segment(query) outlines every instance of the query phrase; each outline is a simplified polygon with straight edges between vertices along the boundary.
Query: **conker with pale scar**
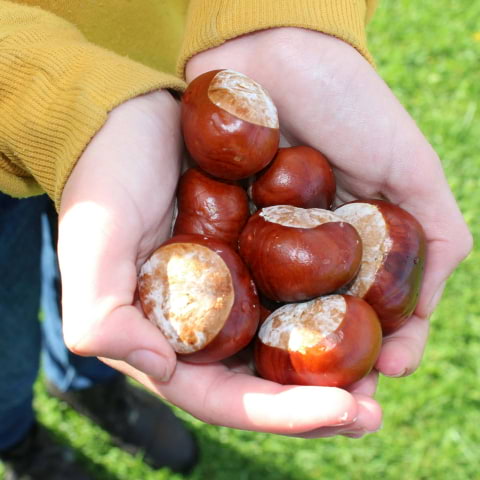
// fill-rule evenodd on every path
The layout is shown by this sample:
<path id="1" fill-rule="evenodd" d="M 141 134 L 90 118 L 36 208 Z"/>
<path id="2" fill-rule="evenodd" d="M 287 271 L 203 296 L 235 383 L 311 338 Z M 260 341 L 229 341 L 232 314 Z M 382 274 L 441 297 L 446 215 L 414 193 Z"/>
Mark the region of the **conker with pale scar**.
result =
<path id="1" fill-rule="evenodd" d="M 177 200 L 178 212 L 173 231 L 174 235 L 183 234 L 197 234 L 212 237 L 223 241 L 238 249 L 238 237 L 249 216 L 249 203 L 247 195 L 243 188 L 233 183 L 216 179 L 197 168 L 190 168 L 181 176 L 177 192 Z"/>
<path id="2" fill-rule="evenodd" d="M 252 185 L 251 192 L 252 200 L 258 208 L 276 205 L 290 205 L 303 208 L 315 208 L 330 209 L 334 200 L 336 189 L 336 183 L 333 171 L 326 157 L 320 152 L 311 147 L 303 146 L 294 146 L 296 147 L 280 148 L 273 160 L 258 176 Z"/>
<path id="3" fill-rule="evenodd" d="M 259 291 L 272 300 L 278 302 L 289 302 L 306 300 L 337 290 L 352 280 L 359 269 L 362 253 L 362 246 L 360 237 L 354 228 L 330 211 L 319 209 L 305 209 L 285 205 L 268 207 L 260 210 L 250 217 L 240 236 L 239 245 L 240 254 L 250 269 Z"/>
<path id="4" fill-rule="evenodd" d="M 187 149 L 195 162 L 204 170 L 210 174 L 226 180 L 237 180 L 246 178 L 263 169 L 273 158 L 278 148 L 280 135 L 277 110 L 269 95 L 263 87 L 248 77 L 232 70 L 214 70 L 203 74 L 194 79 L 188 86 L 182 97 L 181 108 L 181 118 L 183 135 Z"/>
<path id="5" fill-rule="evenodd" d="M 426 247 L 425 235 L 422 226 L 411 214 L 400 207 L 389 202 L 378 200 L 349 202 L 335 210 L 335 214 L 353 225 L 361 235 L 363 246 L 363 257 L 359 272 L 352 284 L 345 288 L 342 292 L 365 299 L 376 311 L 380 319 L 384 335 L 388 335 L 399 329 L 413 313 L 417 304 L 422 281 Z"/>
<path id="6" fill-rule="evenodd" d="M 361 299 L 352 296 L 335 294 L 311 300 L 307 302 L 285 305 L 269 316 L 260 329 L 255 346 L 255 363 L 258 373 L 264 378 L 282 384 L 313 385 L 345 388 L 367 375 L 373 367 L 379 354 L 382 342 L 382 331 L 377 315 L 371 306 Z"/>
<path id="7" fill-rule="evenodd" d="M 228 244 L 208 237 L 197 235 L 178 235 L 170 239 L 154 252 L 141 268 L 138 283 L 139 297 L 145 314 L 154 324 L 158 326 L 173 348 L 184 360 L 196 363 L 206 363 L 222 360 L 240 351 L 251 341 L 257 330 L 260 314 L 259 302 L 255 286 L 247 268 L 238 255 Z"/>

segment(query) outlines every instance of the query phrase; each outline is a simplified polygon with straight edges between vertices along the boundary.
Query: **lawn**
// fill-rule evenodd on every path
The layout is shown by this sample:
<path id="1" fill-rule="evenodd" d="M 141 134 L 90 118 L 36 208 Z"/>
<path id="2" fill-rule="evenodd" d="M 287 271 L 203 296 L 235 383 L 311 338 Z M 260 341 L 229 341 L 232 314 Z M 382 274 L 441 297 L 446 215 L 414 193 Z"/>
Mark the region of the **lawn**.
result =
<path id="1" fill-rule="evenodd" d="M 189 479 L 196 480 L 283 480 L 354 479 L 416 480 L 429 479 L 468 480 L 480 478 L 480 303 L 476 297 L 480 289 L 480 253 L 476 250 L 451 277 L 441 303 L 432 319 L 431 335 L 421 367 L 413 376 L 405 379 L 381 379 L 377 396 L 384 409 L 384 427 L 379 433 L 357 440 L 338 438 L 307 441 L 207 426 L 183 413 L 178 412 L 199 437 L 204 459 L 192 475 L 184 477 L 165 471 L 155 472 L 144 465 L 140 457 L 133 458 L 113 447 L 105 433 L 44 394 L 41 382 L 37 385 L 38 399 L 36 404 L 41 420 L 55 432 L 61 440 L 71 444 L 98 479 L 137 480 Z M 370 48 L 376 60 L 379 72 L 417 122 L 442 159 L 450 184 L 476 239 L 480 239 L 480 59 L 480 2 L 469 0 L 383 0 L 369 29 Z"/>

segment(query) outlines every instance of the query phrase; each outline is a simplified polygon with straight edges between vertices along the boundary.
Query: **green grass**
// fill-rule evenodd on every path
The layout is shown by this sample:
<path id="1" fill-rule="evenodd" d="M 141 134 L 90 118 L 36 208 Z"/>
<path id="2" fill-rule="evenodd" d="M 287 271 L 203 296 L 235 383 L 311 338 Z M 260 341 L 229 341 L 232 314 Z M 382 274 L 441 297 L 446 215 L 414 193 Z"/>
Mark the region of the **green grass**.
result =
<path id="1" fill-rule="evenodd" d="M 442 301 L 432 320 L 431 335 L 421 367 L 413 376 L 406 379 L 381 379 L 377 397 L 385 410 L 384 428 L 378 433 L 359 440 L 340 438 L 307 441 L 232 430 L 205 425 L 179 412 L 199 438 L 203 454 L 202 462 L 189 479 L 256 480 L 382 479 L 401 480 L 470 480 L 479 478 L 480 418 L 480 302 L 476 301 L 480 290 L 480 255 L 478 250 L 467 259 L 451 278 Z M 480 39 L 474 34 L 480 31 L 480 3 L 470 0 L 383 0 L 369 29 L 370 47 L 376 59 L 379 72 L 409 111 L 441 157 L 451 186 L 476 240 L 480 238 L 479 216 L 480 212 Z M 36 406 L 41 419 L 62 440 L 72 445 L 98 479 L 135 480 L 183 479 L 166 471 L 154 472 L 142 463 L 141 457 L 133 458 L 112 446 L 107 435 L 87 421 L 46 396 L 39 382 Z"/>

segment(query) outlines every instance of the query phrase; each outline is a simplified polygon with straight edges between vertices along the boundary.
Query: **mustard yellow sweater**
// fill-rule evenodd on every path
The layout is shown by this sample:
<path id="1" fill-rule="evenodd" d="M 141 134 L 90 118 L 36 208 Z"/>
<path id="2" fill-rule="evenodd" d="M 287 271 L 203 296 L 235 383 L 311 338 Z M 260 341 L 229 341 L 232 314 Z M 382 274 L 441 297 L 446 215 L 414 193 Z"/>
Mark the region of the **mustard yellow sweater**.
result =
<path id="1" fill-rule="evenodd" d="M 340 38 L 352 45 L 368 58 L 365 35 L 365 24 L 373 13 L 377 0 L 76 0 L 36 0 L 10 1 L 0 0 L 0 190 L 12 196 L 23 197 L 46 192 L 58 204 L 66 181 L 77 160 L 92 137 L 103 125 L 110 110 L 130 98 L 159 88 L 168 88 L 180 91 L 184 88 L 183 66 L 191 56 L 243 34 L 267 28 L 282 26 L 297 26 L 320 31 Z"/>

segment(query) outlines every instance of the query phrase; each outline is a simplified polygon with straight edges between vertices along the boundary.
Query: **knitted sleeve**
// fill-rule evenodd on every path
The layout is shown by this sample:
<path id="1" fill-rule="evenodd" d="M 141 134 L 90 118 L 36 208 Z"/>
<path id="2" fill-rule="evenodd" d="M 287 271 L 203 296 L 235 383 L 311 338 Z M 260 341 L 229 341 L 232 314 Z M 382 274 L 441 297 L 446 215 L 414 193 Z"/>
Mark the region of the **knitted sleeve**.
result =
<path id="1" fill-rule="evenodd" d="M 0 0 L 0 190 L 12 196 L 29 196 L 46 192 L 54 199 L 58 207 L 64 185 L 77 160 L 90 140 L 105 122 L 109 111 L 121 103 L 138 95 L 162 88 L 181 90 L 184 86 L 183 82 L 175 77 L 157 72 L 131 60 L 89 43 L 75 27 L 59 17 L 35 7 L 28 7 Z"/>
<path id="2" fill-rule="evenodd" d="M 366 24 L 373 14 L 378 0 L 240 0 L 236 1 L 226 0 L 191 0 L 188 14 L 185 38 L 178 63 L 178 74 L 183 76 L 186 62 L 196 54 L 219 45 L 230 39 L 252 32 L 275 27 L 300 27 L 319 31 L 340 38 L 354 47 L 371 62 L 371 58 L 367 48 L 365 30 Z"/>

